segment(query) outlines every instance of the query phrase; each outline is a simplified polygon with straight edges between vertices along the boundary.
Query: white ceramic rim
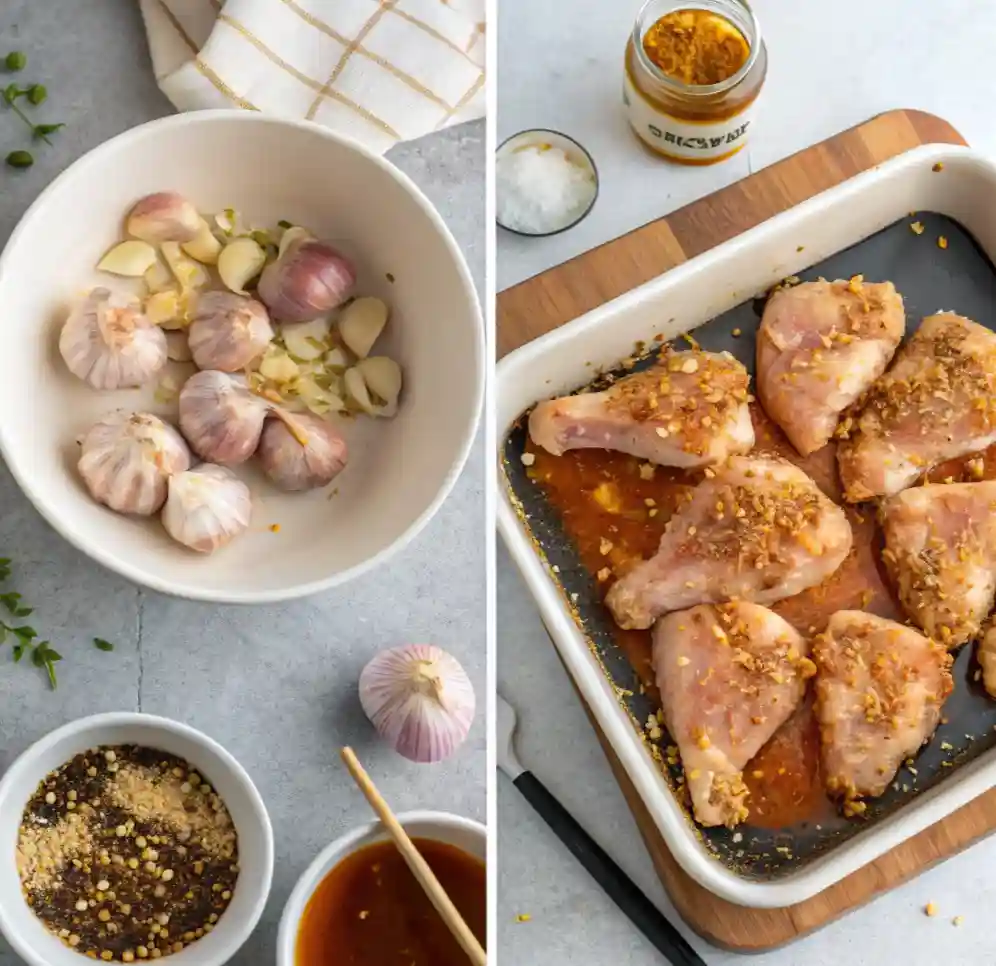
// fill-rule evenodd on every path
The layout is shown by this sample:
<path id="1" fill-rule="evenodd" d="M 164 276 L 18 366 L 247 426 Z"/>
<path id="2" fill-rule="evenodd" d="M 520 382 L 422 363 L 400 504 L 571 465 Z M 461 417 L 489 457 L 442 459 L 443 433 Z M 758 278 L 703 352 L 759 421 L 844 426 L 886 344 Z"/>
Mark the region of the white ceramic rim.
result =
<path id="1" fill-rule="evenodd" d="M 222 118 L 228 123 L 264 124 L 304 130 L 353 150 L 396 180 L 416 201 L 440 235 L 455 264 L 469 302 L 474 308 L 475 332 L 473 365 L 475 373 L 476 399 L 456 455 L 438 493 L 420 515 L 392 543 L 368 559 L 331 576 L 294 587 L 267 591 L 225 592 L 204 591 L 194 584 L 179 584 L 137 571 L 97 545 L 89 545 L 40 501 L 25 478 L 9 459 L 4 423 L 0 419 L 0 454 L 23 493 L 51 527 L 72 545 L 103 566 L 136 584 L 179 598 L 230 604 L 265 604 L 302 598 L 341 585 L 370 571 L 394 557 L 416 537 L 439 510 L 453 488 L 468 459 L 481 418 L 486 383 L 484 323 L 479 298 L 465 258 L 445 222 L 428 199 L 407 175 L 359 142 L 311 122 L 284 119 L 240 110 L 219 109 L 176 114 L 144 123 L 103 142 L 70 165 L 42 191 L 17 223 L 0 255 L 0 280 L 7 268 L 7 252 L 17 242 L 27 222 L 63 181 L 83 167 L 100 165 L 106 155 L 120 146 L 161 128 L 213 123 Z"/>
<path id="2" fill-rule="evenodd" d="M 138 724 L 182 736 L 193 743 L 201 745 L 218 759 L 242 787 L 259 821 L 259 829 L 264 845 L 264 861 L 263 878 L 254 885 L 260 890 L 250 915 L 235 928 L 227 952 L 218 962 L 226 962 L 246 943 L 259 921 L 267 903 L 271 887 L 274 863 L 274 838 L 269 816 L 262 798 L 248 774 L 235 758 L 218 742 L 194 728 L 169 718 L 137 712 L 108 712 L 77 719 L 57 728 L 29 746 L 11 763 L 0 779 L 0 800 L 23 779 L 21 775 L 36 758 L 63 740 L 94 728 L 131 726 Z M 23 941 L 20 933 L 8 927 L 3 905 L 0 903 L 0 931 L 18 956 L 31 966 L 47 966 L 47 961 L 38 954 L 31 945 Z M 86 958 L 80 955 L 81 965 Z"/>
<path id="3" fill-rule="evenodd" d="M 864 202 L 877 209 L 896 210 L 878 228 L 919 209 L 946 212 L 968 228 L 991 260 L 996 250 L 996 162 L 966 147 L 938 144 L 915 148 L 821 193 L 508 354 L 498 364 L 496 374 L 497 425 L 496 442 L 499 462 L 507 431 L 528 405 L 520 405 L 528 394 L 533 403 L 561 390 L 536 374 L 541 364 L 548 376 L 551 361 L 577 350 L 572 343 L 613 327 L 617 342 L 633 333 L 619 333 L 620 315 L 637 309 L 649 292 L 662 293 L 695 279 L 705 291 L 729 292 L 723 268 L 745 257 L 756 258 L 756 251 L 773 239 L 793 238 L 788 261 L 766 267 L 777 271 L 770 284 L 865 237 L 858 223 L 873 215 L 852 216 Z M 773 880 L 752 880 L 738 875 L 709 855 L 626 716 L 544 561 L 522 526 L 499 471 L 498 530 L 535 601 L 558 652 L 643 801 L 665 843 L 685 872 L 709 891 L 735 904 L 760 908 L 782 908 L 811 898 L 996 785 L 996 749 L 981 756 L 898 811 L 797 871 Z M 849 241 L 823 253 L 808 245 L 800 255 L 796 243 L 808 240 L 807 226 L 817 226 L 812 233 L 818 236 L 835 216 L 853 232 Z M 937 163 L 943 164 L 945 179 L 929 173 Z"/>
<path id="4" fill-rule="evenodd" d="M 374 820 L 339 837 L 323 849 L 310 864 L 297 881 L 284 907 L 279 926 L 276 957 L 278 966 L 295 966 L 296 942 L 301 919 L 308 902 L 319 884 L 335 865 L 327 869 L 328 861 L 338 854 L 338 863 L 354 852 L 360 843 L 384 830 L 385 838 L 388 834 L 379 820 Z M 480 822 L 450 813 L 427 810 L 418 810 L 400 813 L 396 816 L 402 826 L 418 823 L 463 831 L 480 837 L 486 852 L 487 844 L 487 827 Z"/>

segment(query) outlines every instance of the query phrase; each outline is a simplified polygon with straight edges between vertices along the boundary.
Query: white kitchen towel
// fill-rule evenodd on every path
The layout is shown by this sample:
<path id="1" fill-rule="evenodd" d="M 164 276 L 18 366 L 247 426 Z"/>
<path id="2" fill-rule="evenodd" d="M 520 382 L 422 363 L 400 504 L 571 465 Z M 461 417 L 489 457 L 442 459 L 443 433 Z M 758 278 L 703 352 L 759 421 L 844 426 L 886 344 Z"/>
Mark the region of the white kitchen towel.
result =
<path id="1" fill-rule="evenodd" d="M 380 153 L 399 142 L 484 114 L 485 0 L 140 0 L 155 74 L 161 89 L 180 111 L 234 106 L 289 118 L 306 118 L 353 137 Z"/>

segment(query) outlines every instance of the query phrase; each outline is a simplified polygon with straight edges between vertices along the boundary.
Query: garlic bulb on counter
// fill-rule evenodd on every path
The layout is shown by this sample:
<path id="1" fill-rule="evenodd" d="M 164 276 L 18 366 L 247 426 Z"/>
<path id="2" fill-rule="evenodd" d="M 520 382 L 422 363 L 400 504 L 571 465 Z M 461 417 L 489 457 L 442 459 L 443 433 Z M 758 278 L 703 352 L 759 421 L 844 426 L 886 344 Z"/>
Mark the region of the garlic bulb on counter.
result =
<path id="1" fill-rule="evenodd" d="M 308 322 L 337 307 L 347 298 L 356 280 L 356 272 L 351 262 L 327 242 L 305 237 L 297 237 L 283 249 L 278 258 L 263 270 L 257 286 L 258 295 L 276 319 L 281 322 Z"/>
<path id="2" fill-rule="evenodd" d="M 251 498 L 249 488 L 229 470 L 219 465 L 205 463 L 169 478 L 168 494 L 161 517 L 164 528 L 174 540 L 198 552 L 210 553 L 225 545 L 248 528 L 251 516 Z"/>
<path id="3" fill-rule="evenodd" d="M 161 508 L 167 496 L 167 481 L 171 475 L 186 471 L 190 464 L 190 453 L 184 440 L 173 427 L 152 414 L 119 412 L 106 416 L 93 426 L 83 439 L 81 456 L 78 463 L 78 471 L 94 499 L 119 513 L 149 516 Z"/>
<path id="4" fill-rule="evenodd" d="M 167 345 L 164 333 L 143 314 L 137 301 L 130 296 L 114 293 L 105 288 L 97 288 L 73 308 L 62 328 L 59 341 L 59 350 L 70 371 L 97 390 L 112 390 L 139 387 L 149 382 L 167 361 Z"/>
<path id="5" fill-rule="evenodd" d="M 206 461 L 226 465 L 233 465 L 246 461 L 257 449 L 267 414 L 272 407 L 267 401 L 250 391 L 244 377 L 217 371 L 209 370 L 198 373 L 187 380 L 179 394 L 179 423 L 181 431 L 196 454 Z"/>
<path id="6" fill-rule="evenodd" d="M 214 291 L 205 293 L 198 298 L 189 330 L 189 345 L 195 364 L 201 369 L 234 372 L 244 369 L 264 351 L 274 335 L 265 306 L 256 300 L 228 292 Z"/>
<path id="7" fill-rule="evenodd" d="M 264 474 L 280 489 L 292 492 L 312 489 L 326 485 L 344 469 L 348 458 L 346 442 L 335 427 L 322 418 L 306 413 L 291 413 L 275 410 L 275 418 L 269 420 L 260 439 L 258 454 Z"/>
<path id="8" fill-rule="evenodd" d="M 186 243 L 196 238 L 202 226 L 202 219 L 194 205 L 177 192 L 158 192 L 142 198 L 133 206 L 126 219 L 126 231 L 134 237 L 155 244 L 170 242 Z"/>
<path id="9" fill-rule="evenodd" d="M 440 761 L 453 754 L 468 735 L 475 713 L 475 697 L 472 684 L 459 662 L 448 653 L 433 645 L 407 645 L 382 652 L 373 658 L 362 671 L 359 682 L 359 697 L 364 711 L 382 737 L 400 754 L 413 761 L 427 763 Z"/>

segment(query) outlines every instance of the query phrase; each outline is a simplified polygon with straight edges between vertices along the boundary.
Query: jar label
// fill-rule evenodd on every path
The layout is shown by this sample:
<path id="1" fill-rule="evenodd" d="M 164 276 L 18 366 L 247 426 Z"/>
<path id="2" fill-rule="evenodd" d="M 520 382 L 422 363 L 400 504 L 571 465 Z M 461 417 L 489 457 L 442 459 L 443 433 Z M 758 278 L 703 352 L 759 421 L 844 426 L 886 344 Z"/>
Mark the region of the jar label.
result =
<path id="1" fill-rule="evenodd" d="M 731 117 L 715 121 L 692 121 L 673 117 L 653 105 L 638 91 L 627 73 L 624 80 L 623 100 L 630 123 L 639 137 L 657 152 L 680 161 L 705 162 L 718 161 L 733 154 L 745 144 L 754 115 L 756 100 L 752 101 L 744 110 Z"/>

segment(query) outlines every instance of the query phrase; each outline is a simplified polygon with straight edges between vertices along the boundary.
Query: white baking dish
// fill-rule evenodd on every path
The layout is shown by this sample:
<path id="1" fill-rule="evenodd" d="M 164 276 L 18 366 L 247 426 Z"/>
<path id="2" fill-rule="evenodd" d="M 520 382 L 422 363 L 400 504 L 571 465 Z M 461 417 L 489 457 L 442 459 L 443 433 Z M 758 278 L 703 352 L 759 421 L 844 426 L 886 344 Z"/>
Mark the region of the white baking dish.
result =
<path id="1" fill-rule="evenodd" d="M 515 351 L 499 363 L 497 375 L 497 422 L 500 446 L 516 419 L 537 401 L 587 385 L 595 368 L 611 369 L 632 352 L 633 344 L 661 331 L 668 338 L 692 330 L 781 280 L 879 231 L 915 210 L 944 213 L 967 228 L 992 261 L 996 261 L 996 165 L 965 148 L 937 145 L 920 148 L 870 170 L 774 218 Z M 762 909 L 790 905 L 811 897 L 952 812 L 996 784 L 996 750 L 958 768 L 939 785 L 797 871 L 769 881 L 744 878 L 715 860 L 701 843 L 614 692 L 539 550 L 518 517 L 503 471 L 497 513 L 499 530 L 536 600 L 543 619 L 569 671 L 642 798 L 671 852 L 687 873 L 707 889 L 732 902 Z M 941 161 L 943 173 L 931 170 Z"/>

